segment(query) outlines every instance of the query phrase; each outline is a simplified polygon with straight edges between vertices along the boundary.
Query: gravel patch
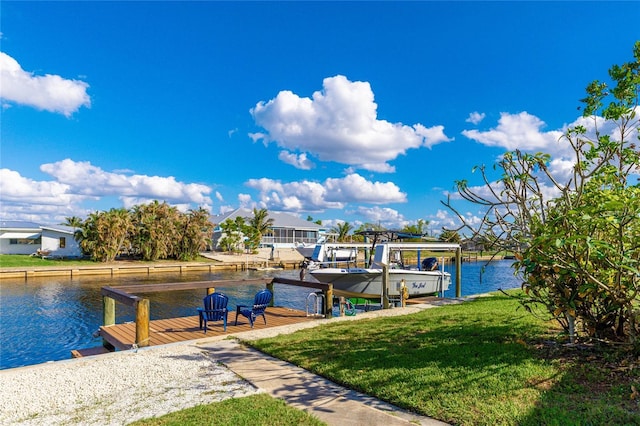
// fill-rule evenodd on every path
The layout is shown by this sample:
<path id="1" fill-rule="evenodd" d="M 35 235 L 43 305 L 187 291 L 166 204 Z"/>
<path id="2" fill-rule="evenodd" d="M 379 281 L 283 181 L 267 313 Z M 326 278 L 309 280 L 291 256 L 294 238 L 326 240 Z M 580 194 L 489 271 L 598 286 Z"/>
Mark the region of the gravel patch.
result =
<path id="1" fill-rule="evenodd" d="M 0 371 L 0 425 L 124 425 L 140 419 L 155 417 L 194 406 L 257 393 L 257 389 L 211 358 L 206 351 L 187 344 L 183 344 L 132 351 L 120 352 L 81 359 L 43 364 L 35 366 Z"/>

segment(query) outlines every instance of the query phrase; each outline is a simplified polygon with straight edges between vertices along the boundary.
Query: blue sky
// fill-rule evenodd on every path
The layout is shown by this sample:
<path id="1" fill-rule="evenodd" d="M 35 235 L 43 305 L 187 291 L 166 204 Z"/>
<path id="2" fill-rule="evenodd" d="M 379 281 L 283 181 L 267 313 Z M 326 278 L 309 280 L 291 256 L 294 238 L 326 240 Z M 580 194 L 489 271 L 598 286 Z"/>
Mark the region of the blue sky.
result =
<path id="1" fill-rule="evenodd" d="M 453 225 L 454 215 L 441 204 L 460 178 L 479 183 L 472 166 L 493 163 L 500 154 L 512 148 L 549 152 L 561 160 L 564 150 L 556 145 L 562 130 L 579 119 L 578 105 L 587 84 L 595 79 L 606 80 L 608 67 L 632 60 L 632 44 L 639 39 L 640 2 L 113 2 L 2 2 L 0 60 L 2 108 L 0 162 L 0 218 L 55 224 L 70 216 L 84 217 L 92 211 L 131 206 L 156 199 L 187 209 L 202 206 L 216 214 L 242 206 L 282 211 L 322 220 L 326 224 L 375 222 L 393 228 L 422 219 L 430 221 L 432 230 Z M 469 218 L 480 214 L 476 207 L 460 205 Z"/>

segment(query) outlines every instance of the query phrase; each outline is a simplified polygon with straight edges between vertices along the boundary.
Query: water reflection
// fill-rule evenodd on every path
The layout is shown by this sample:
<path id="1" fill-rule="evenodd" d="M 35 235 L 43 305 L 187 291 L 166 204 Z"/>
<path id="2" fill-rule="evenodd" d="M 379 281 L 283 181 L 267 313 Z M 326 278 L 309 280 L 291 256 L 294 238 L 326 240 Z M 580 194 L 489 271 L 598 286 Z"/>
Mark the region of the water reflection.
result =
<path id="1" fill-rule="evenodd" d="M 40 278 L 25 280 L 1 280 L 0 285 L 0 369 L 4 369 L 70 358 L 70 350 L 88 348 L 101 345 L 101 339 L 92 336 L 102 323 L 102 300 L 99 289 L 104 286 L 194 281 L 245 279 L 269 277 L 276 275 L 297 278 L 299 270 L 271 272 L 231 272 L 139 275 L 110 277 L 96 276 L 72 278 Z M 487 292 L 501 288 L 519 287 L 520 283 L 513 275 L 510 262 L 494 262 L 485 269 L 480 283 L 480 273 L 483 263 L 463 263 L 462 295 L 467 295 Z M 156 319 L 196 315 L 196 307 L 201 305 L 206 290 L 200 289 L 161 293 L 149 293 L 151 319 Z M 305 310 L 307 294 L 312 290 L 283 285 L 275 285 L 275 305 Z M 237 304 L 250 304 L 263 285 L 238 285 L 220 286 L 215 289 L 229 296 L 229 306 L 232 312 Z M 135 321 L 135 309 L 116 303 L 116 323 Z M 451 298 L 456 294 L 454 285 L 444 295 Z M 235 316 L 231 312 L 230 321 Z"/>

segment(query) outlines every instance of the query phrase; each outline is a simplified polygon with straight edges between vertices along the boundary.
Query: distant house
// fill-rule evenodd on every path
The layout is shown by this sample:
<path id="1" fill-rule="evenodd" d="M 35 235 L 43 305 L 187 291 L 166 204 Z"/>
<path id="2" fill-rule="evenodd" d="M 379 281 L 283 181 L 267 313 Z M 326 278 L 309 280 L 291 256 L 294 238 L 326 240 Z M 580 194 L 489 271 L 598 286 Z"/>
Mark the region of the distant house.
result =
<path id="1" fill-rule="evenodd" d="M 38 253 L 54 257 L 78 257 L 82 256 L 82 252 L 77 241 L 74 237 L 75 228 L 62 225 L 41 225 L 32 222 L 16 221 L 0 221 L 0 254 L 23 254 L 27 255 Z"/>
<path id="2" fill-rule="evenodd" d="M 292 248 L 301 243 L 314 243 L 326 232 L 326 228 L 313 222 L 307 221 L 290 214 L 281 212 L 268 212 L 268 218 L 273 219 L 272 234 L 262 236 L 261 247 Z M 235 220 L 239 215 L 249 221 L 253 216 L 253 211 L 248 209 L 240 208 L 225 214 L 211 217 L 211 221 L 215 227 L 213 232 L 212 243 L 214 248 L 218 248 L 218 242 L 223 236 L 223 232 L 219 225 L 228 219 Z"/>
<path id="3" fill-rule="evenodd" d="M 479 239 L 463 239 L 460 244 L 463 251 L 467 251 L 480 252 L 485 250 L 484 242 L 483 242 Z"/>

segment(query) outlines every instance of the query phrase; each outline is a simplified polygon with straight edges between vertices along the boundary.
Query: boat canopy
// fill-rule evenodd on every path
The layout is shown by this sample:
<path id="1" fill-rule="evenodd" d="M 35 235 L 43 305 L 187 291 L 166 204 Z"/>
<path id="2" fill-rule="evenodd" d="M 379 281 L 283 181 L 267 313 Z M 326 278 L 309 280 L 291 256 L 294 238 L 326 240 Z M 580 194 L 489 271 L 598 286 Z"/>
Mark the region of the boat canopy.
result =
<path id="1" fill-rule="evenodd" d="M 390 257 L 392 252 L 403 251 L 419 251 L 424 250 L 442 252 L 455 252 L 460 249 L 460 244 L 454 243 L 380 243 L 375 246 L 374 263 L 385 265 L 390 263 Z"/>

